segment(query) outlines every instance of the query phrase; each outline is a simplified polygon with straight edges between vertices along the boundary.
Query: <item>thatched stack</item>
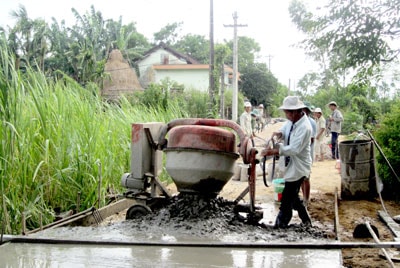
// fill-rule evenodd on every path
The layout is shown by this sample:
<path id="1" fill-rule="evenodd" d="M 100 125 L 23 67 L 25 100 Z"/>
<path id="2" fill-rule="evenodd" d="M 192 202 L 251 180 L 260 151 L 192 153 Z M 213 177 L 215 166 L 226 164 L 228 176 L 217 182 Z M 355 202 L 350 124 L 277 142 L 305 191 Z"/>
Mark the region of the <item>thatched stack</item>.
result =
<path id="1" fill-rule="evenodd" d="M 108 100 L 117 100 L 122 95 L 131 94 L 137 91 L 144 91 L 140 84 L 138 80 L 137 76 L 135 72 L 123 58 L 122 53 L 117 49 L 111 50 L 111 52 L 107 61 L 105 65 L 105 73 L 108 74 L 103 80 L 102 96 Z"/>

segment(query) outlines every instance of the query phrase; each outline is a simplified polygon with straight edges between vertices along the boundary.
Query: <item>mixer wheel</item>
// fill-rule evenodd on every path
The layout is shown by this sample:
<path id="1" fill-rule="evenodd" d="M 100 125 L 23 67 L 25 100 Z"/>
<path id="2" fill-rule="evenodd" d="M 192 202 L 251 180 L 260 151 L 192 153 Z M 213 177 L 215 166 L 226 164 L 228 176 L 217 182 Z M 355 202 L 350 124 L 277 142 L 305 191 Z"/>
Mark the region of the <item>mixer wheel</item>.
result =
<path id="1" fill-rule="evenodd" d="M 149 214 L 153 212 L 152 211 L 148 206 L 140 204 L 135 204 L 129 208 L 126 214 L 126 220 L 129 220 L 144 216 Z"/>

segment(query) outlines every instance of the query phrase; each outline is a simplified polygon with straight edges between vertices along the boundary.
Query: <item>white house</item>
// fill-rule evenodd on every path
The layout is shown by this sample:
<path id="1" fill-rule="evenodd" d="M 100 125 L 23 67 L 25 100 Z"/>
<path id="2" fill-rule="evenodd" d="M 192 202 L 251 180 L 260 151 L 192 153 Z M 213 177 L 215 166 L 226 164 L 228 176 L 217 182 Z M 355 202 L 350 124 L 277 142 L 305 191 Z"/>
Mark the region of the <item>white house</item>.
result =
<path id="1" fill-rule="evenodd" d="M 161 42 L 159 45 L 154 47 L 145 53 L 142 59 L 137 62 L 139 70 L 139 80 L 143 88 L 147 88 L 150 83 L 158 83 L 167 78 L 180 84 L 184 85 L 185 89 L 193 89 L 207 92 L 209 85 L 209 65 L 200 63 L 196 60 L 173 49 Z M 231 80 L 233 69 L 226 66 L 224 75 L 225 85 L 226 88 L 231 88 L 232 85 Z"/>

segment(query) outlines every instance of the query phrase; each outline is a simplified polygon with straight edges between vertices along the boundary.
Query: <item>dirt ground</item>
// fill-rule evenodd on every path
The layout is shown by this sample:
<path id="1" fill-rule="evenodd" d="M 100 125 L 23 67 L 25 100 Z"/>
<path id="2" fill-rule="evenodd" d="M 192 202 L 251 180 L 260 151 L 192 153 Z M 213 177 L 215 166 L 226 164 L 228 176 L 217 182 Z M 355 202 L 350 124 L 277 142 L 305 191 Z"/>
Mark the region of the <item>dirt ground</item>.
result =
<path id="1" fill-rule="evenodd" d="M 365 238 L 359 239 L 353 238 L 353 232 L 356 226 L 369 221 L 371 225 L 378 228 L 380 241 L 395 241 L 392 233 L 383 221 L 380 220 L 377 211 L 383 209 L 379 198 L 372 200 L 340 200 L 341 179 L 339 166 L 335 160 L 330 160 L 326 159 L 321 162 L 315 162 L 312 167 L 311 180 L 311 199 L 308 208 L 313 224 L 320 224 L 334 230 L 335 212 L 335 192 L 337 192 L 339 197 L 338 208 L 338 219 L 339 223 L 338 232 L 338 240 L 344 242 L 374 242 L 373 238 Z M 379 249 L 360 249 L 342 249 L 343 267 L 390 267 L 389 263 Z M 264 202 L 269 199 L 273 190 L 271 187 L 265 188 L 259 176 L 257 182 L 257 191 L 256 198 L 257 202 Z M 391 201 L 384 201 L 384 204 L 390 216 L 395 216 L 400 214 L 400 205 Z M 268 139 L 272 132 L 280 128 L 283 123 L 275 123 L 277 124 L 268 125 L 263 132 L 256 134 L 262 138 Z M 238 184 L 232 183 L 228 183 L 221 194 L 227 196 L 231 195 L 235 196 L 239 192 L 235 190 Z M 390 255 L 392 253 L 397 255 L 398 251 L 392 250 L 387 250 Z M 394 262 L 396 267 L 400 267 L 400 263 Z M 335 232 L 331 235 L 335 238 Z"/>

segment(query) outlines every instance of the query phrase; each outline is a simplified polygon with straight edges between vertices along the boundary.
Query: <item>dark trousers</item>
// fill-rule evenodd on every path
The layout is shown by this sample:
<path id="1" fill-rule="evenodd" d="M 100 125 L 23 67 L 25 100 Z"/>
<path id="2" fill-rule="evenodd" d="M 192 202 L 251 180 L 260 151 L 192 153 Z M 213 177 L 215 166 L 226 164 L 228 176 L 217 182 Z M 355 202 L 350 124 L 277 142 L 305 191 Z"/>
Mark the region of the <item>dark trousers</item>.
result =
<path id="1" fill-rule="evenodd" d="M 305 178 L 306 177 L 302 177 L 302 178 L 294 182 L 285 182 L 285 186 L 282 195 L 280 210 L 276 219 L 275 224 L 275 228 L 284 228 L 288 227 L 288 225 L 292 217 L 292 209 L 297 210 L 300 218 L 304 224 L 312 222 L 307 211 L 299 197 L 299 192 L 301 185 Z"/>
<path id="2" fill-rule="evenodd" d="M 331 132 L 331 141 L 332 149 L 331 147 L 332 157 L 334 159 L 339 159 L 339 155 L 338 142 L 339 133 L 335 132 Z"/>

